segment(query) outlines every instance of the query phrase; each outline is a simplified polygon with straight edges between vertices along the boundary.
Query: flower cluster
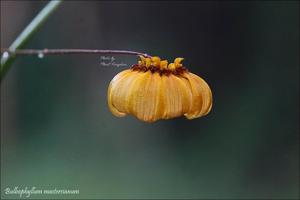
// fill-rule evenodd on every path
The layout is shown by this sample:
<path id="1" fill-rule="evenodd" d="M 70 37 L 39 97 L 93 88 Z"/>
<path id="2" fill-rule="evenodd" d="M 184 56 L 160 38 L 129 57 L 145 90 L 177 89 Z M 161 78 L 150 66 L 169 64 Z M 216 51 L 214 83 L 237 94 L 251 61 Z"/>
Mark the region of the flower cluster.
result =
<path id="1" fill-rule="evenodd" d="M 147 58 L 140 55 L 140 61 L 129 69 L 122 71 L 114 77 L 110 83 L 108 90 L 108 104 L 111 111 L 115 116 L 122 117 L 127 114 L 131 114 L 141 120 L 148 122 L 153 122 L 160 119 L 169 119 L 183 115 L 188 119 L 194 119 L 205 115 L 209 113 L 212 107 L 212 94 L 208 85 L 203 79 L 187 70 L 182 63 L 183 58 L 176 58 L 173 63 L 168 64 L 168 60 L 162 60 L 158 57 Z"/>

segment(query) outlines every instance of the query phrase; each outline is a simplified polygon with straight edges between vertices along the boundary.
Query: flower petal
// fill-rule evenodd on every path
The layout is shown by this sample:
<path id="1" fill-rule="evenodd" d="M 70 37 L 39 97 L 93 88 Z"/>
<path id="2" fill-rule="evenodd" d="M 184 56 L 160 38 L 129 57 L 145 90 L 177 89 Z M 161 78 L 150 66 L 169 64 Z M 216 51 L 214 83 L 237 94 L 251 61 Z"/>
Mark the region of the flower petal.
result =
<path id="1" fill-rule="evenodd" d="M 190 84 L 192 95 L 192 103 L 190 109 L 187 113 L 183 114 L 189 119 L 192 119 L 208 114 L 211 108 L 212 100 L 212 96 L 211 91 L 208 85 L 203 79 L 196 75 L 192 73 L 185 73 L 184 75 L 188 80 Z"/>
<path id="2" fill-rule="evenodd" d="M 112 113 L 113 114 L 118 117 L 123 117 L 127 114 L 123 112 L 120 112 L 113 104 L 112 97 L 113 91 L 114 93 L 113 86 L 116 86 L 120 80 L 121 80 L 132 71 L 130 70 L 124 70 L 115 76 L 112 80 L 109 85 L 107 95 L 108 99 L 108 104 L 109 108 Z"/>
<path id="3" fill-rule="evenodd" d="M 182 102 L 181 97 L 182 97 L 180 89 L 178 88 L 178 84 L 181 84 L 179 79 L 175 76 L 174 75 L 170 75 L 168 76 L 162 76 L 161 90 L 160 90 L 162 97 L 164 111 L 162 115 L 162 119 L 168 119 L 176 117 L 182 115 Z"/>
<path id="4" fill-rule="evenodd" d="M 129 89 L 128 87 L 128 94 L 129 92 L 128 101 L 129 103 L 128 108 L 129 112 L 135 116 L 139 119 L 144 121 L 144 112 L 145 108 L 144 103 L 145 105 L 145 99 L 147 94 L 146 92 L 146 88 L 148 88 L 148 86 L 151 80 L 151 74 L 153 74 L 149 71 L 148 71 L 144 73 L 140 73 L 139 77 L 137 77 L 136 81 L 132 84 L 131 85 Z"/>
<path id="5" fill-rule="evenodd" d="M 137 78 L 140 73 L 137 71 L 131 71 L 130 73 L 126 74 L 115 84 L 113 84 L 112 88 L 114 92 L 113 91 L 112 100 L 112 104 L 121 112 L 127 112 L 127 107 L 129 103 L 127 99 L 127 95 L 128 95 L 127 89 L 131 86 L 133 81 Z"/>

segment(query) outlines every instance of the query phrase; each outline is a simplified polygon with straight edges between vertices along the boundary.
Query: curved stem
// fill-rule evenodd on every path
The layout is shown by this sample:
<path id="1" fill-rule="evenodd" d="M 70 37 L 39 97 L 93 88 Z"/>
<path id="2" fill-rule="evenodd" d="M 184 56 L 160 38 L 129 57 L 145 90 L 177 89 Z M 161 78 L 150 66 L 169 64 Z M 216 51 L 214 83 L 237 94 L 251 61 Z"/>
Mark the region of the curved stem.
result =
<path id="1" fill-rule="evenodd" d="M 11 45 L 9 48 L 9 51 L 14 51 L 21 48 L 28 42 L 31 37 L 46 20 L 58 7 L 62 2 L 61 0 L 52 0 L 45 6 L 31 22 L 22 32 L 17 38 Z M 15 56 L 7 56 L 7 54 L 3 54 L 1 58 L 0 79 L 1 82 L 9 69 L 15 58 Z"/>
<path id="2" fill-rule="evenodd" d="M 117 54 L 132 55 L 136 55 L 136 56 L 140 55 L 146 57 L 151 57 L 151 56 L 145 53 L 138 52 L 134 51 L 124 50 L 109 50 L 89 49 L 20 49 L 11 51 L 10 49 L 1 49 L 1 53 L 6 53 L 6 56 L 26 55 L 52 55 L 71 54 Z"/>

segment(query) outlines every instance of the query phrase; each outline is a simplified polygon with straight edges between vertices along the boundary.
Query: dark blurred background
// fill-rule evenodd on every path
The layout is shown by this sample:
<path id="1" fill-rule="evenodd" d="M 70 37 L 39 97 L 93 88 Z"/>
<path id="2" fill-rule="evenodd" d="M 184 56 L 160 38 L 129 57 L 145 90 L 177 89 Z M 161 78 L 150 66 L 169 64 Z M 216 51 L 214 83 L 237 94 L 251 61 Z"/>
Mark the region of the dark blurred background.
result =
<path id="1" fill-rule="evenodd" d="M 107 87 L 111 79 L 126 67 L 105 67 L 100 65 L 100 55 L 80 55 L 46 56 L 42 59 L 34 56 L 19 56 L 1 85 L 1 198 L 14 198 L 18 196 L 5 195 L 3 191 L 8 187 L 27 187 L 67 189 L 80 189 L 80 195 L 31 196 L 34 198 L 217 198 L 245 198 L 290 199 L 299 197 L 299 42 L 299 1 L 260 1 L 246 2 L 230 1 L 226 2 L 210 1 L 155 2 L 145 1 L 118 2 L 94 1 L 65 1 L 30 41 L 26 48 L 78 48 L 134 50 L 160 56 L 170 61 L 179 56 L 185 58 L 185 65 L 208 82 L 213 91 L 214 103 L 212 111 L 208 116 L 190 121 L 184 118 L 162 121 L 150 124 L 139 121 L 131 116 L 116 118 L 109 111 L 106 98 Z M 44 5 L 47 1 L 1 1 L 1 48 L 7 48 Z M 137 58 L 133 56 L 115 56 L 118 62 L 125 63 L 129 66 L 137 62 Z"/>

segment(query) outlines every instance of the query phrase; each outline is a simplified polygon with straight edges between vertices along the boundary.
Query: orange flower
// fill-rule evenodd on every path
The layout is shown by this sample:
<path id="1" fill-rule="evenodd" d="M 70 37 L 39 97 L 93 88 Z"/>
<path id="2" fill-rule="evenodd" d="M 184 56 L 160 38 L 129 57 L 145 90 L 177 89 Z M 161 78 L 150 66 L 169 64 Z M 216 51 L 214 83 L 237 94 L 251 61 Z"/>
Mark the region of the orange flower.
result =
<path id="1" fill-rule="evenodd" d="M 140 61 L 129 69 L 122 71 L 114 77 L 110 83 L 108 90 L 108 104 L 111 112 L 118 117 L 122 117 L 127 114 L 131 114 L 143 121 L 149 122 L 153 122 L 160 119 L 170 119 L 184 115 L 188 119 L 194 119 L 205 115 L 209 113 L 212 107 L 212 94 L 208 85 L 203 79 L 187 70 L 181 63 L 184 58 L 176 58 L 173 63 L 168 64 L 168 61 L 164 60 L 163 61 L 158 57 L 147 58 L 140 56 Z"/>

